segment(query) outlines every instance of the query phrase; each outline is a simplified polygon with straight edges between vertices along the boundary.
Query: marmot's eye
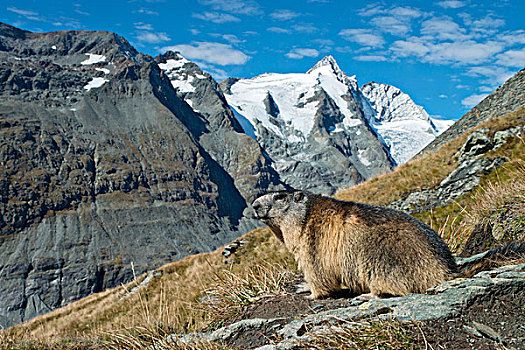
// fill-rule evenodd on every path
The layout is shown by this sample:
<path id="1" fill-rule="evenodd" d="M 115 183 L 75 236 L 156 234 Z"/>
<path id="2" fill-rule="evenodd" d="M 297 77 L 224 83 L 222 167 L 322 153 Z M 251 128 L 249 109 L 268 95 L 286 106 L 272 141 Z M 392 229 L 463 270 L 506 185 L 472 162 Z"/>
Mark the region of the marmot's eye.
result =
<path id="1" fill-rule="evenodd" d="M 274 200 L 284 200 L 286 198 L 286 194 L 284 193 L 279 193 L 274 196 Z"/>

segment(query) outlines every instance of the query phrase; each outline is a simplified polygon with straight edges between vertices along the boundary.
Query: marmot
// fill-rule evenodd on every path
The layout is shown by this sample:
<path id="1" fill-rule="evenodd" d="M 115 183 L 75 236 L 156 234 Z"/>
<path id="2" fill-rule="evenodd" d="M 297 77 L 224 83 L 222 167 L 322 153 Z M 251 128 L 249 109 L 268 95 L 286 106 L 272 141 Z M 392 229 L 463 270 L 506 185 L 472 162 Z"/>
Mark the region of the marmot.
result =
<path id="1" fill-rule="evenodd" d="M 297 190 L 285 190 L 262 195 L 253 202 L 253 207 L 256 217 L 263 221 L 293 254 L 303 272 L 312 292 L 311 298 L 322 298 L 342 289 L 343 286 L 355 293 L 370 298 L 403 295 L 410 293 L 423 293 L 430 287 L 458 276 L 458 269 L 454 259 L 447 245 L 436 232 L 424 223 L 405 213 L 394 209 L 352 202 L 346 202 Z"/>

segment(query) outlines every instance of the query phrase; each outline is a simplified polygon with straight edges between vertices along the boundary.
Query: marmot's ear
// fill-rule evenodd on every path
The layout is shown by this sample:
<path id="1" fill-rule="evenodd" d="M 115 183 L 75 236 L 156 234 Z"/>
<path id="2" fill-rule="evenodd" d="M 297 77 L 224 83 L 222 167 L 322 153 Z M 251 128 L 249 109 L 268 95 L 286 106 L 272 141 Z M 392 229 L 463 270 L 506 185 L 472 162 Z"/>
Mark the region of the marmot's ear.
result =
<path id="1" fill-rule="evenodd" d="M 303 192 L 295 192 L 293 198 L 295 202 L 300 202 L 304 197 L 304 196 Z"/>

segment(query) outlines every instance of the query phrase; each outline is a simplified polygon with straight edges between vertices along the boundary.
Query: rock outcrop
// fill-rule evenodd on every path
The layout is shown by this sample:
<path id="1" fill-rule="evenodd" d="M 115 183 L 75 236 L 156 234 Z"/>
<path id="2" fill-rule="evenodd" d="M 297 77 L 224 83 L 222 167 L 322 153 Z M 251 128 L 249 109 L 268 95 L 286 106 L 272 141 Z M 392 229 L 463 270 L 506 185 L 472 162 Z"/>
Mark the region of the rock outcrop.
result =
<path id="1" fill-rule="evenodd" d="M 434 208 L 447 205 L 454 200 L 463 196 L 477 187 L 482 176 L 491 172 L 502 164 L 505 160 L 499 157 L 484 157 L 485 154 L 502 146 L 508 138 L 515 137 L 521 137 L 525 132 L 525 127 L 522 126 L 496 132 L 493 139 L 487 134 L 488 130 L 484 129 L 480 129 L 470 134 L 464 144 L 455 156 L 458 161 L 458 167 L 449 174 L 439 185 L 432 188 L 410 193 L 405 197 L 388 205 L 390 207 L 410 213 L 415 213 L 425 211 L 429 211 Z"/>
<path id="2" fill-rule="evenodd" d="M 501 344 L 517 349 L 525 346 L 525 336 L 512 334 L 511 330 L 514 322 L 520 322 L 515 318 L 508 318 L 506 322 L 499 322 L 490 321 L 490 325 L 480 323 L 489 321 L 480 317 L 472 321 L 463 316 L 470 315 L 472 310 L 481 307 L 491 307 L 500 300 L 518 300 L 518 304 L 525 299 L 525 264 L 505 266 L 494 270 L 481 272 L 470 278 L 464 278 L 448 281 L 429 289 L 426 294 L 411 294 L 400 297 L 385 298 L 366 301 L 358 298 L 350 300 L 347 307 L 315 312 L 316 306 L 311 307 L 309 315 L 297 317 L 257 318 L 243 320 L 209 333 L 200 333 L 181 336 L 172 335 L 164 341 L 169 342 L 181 342 L 190 344 L 196 340 L 206 340 L 243 348 L 265 350 L 304 348 L 304 343 L 310 340 L 318 334 L 325 334 L 340 327 L 359 327 L 360 322 L 364 324 L 373 320 L 416 321 L 424 330 L 428 323 L 434 328 L 452 322 L 459 322 L 459 331 L 473 342 L 484 339 L 494 346 Z M 506 307 L 498 302 L 499 308 Z"/>

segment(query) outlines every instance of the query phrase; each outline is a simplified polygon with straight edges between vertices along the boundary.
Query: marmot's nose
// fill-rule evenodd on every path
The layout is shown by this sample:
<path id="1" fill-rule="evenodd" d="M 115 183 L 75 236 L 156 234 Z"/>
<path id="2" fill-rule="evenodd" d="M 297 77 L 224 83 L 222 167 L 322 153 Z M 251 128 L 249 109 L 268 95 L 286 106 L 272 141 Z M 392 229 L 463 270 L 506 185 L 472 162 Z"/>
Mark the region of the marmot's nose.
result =
<path id="1" fill-rule="evenodd" d="M 253 208 L 256 212 L 257 211 L 263 206 L 259 203 L 257 202 L 254 202 L 253 204 Z"/>

